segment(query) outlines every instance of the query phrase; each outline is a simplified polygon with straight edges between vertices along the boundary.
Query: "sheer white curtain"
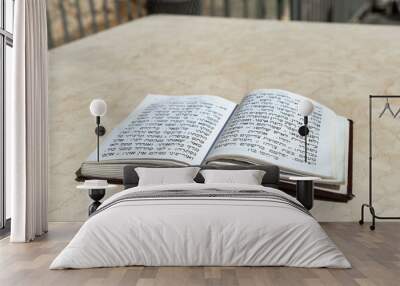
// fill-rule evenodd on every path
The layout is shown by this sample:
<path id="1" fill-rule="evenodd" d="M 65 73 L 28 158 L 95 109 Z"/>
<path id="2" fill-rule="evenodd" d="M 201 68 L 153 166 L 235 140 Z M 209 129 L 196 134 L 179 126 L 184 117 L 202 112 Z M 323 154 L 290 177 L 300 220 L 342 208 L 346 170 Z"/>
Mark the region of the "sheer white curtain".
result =
<path id="1" fill-rule="evenodd" d="M 47 45 L 46 0 L 17 0 L 15 4 L 14 37 L 14 50 L 13 91 L 10 98 L 6 98 L 7 105 L 6 116 L 6 185 L 11 191 L 11 233 L 10 242 L 26 242 L 31 240 L 47 231 L 47 169 L 48 151 L 47 98 Z"/>

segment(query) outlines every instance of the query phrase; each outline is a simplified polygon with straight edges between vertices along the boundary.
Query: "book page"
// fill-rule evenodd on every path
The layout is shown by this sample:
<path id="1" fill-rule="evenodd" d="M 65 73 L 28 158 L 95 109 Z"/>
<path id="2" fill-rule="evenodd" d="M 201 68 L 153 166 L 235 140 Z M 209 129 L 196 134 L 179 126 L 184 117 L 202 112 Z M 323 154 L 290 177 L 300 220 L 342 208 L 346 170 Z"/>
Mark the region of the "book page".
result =
<path id="1" fill-rule="evenodd" d="M 348 164 L 349 157 L 348 156 L 350 151 L 349 148 L 350 128 L 350 124 L 349 120 L 341 116 L 338 116 L 336 124 L 336 142 L 335 146 L 336 162 L 336 179 L 340 182 L 347 182 Z"/>
<path id="2" fill-rule="evenodd" d="M 300 136 L 298 132 L 299 127 L 303 125 L 303 119 L 298 113 L 298 105 L 300 101 L 307 98 L 282 90 L 256 90 L 246 96 L 238 107 L 218 139 L 208 157 L 207 161 L 229 158 L 237 159 L 255 163 L 268 163 L 277 165 L 284 169 L 320 176 L 324 178 L 336 178 L 337 174 L 335 149 L 337 116 L 334 112 L 318 103 L 313 101 L 314 111 L 309 117 L 309 126 L 310 132 L 308 136 L 307 163 L 305 161 L 304 137 Z"/>
<path id="3" fill-rule="evenodd" d="M 178 96 L 148 95 L 137 108 L 118 126 L 109 134 L 100 146 L 100 161 L 141 160 L 168 160 L 193 165 L 201 164 L 218 135 L 235 108 L 237 104 L 219 97 L 203 95 L 199 96 Z M 88 161 L 97 161 L 97 155 L 96 150 L 89 156 Z"/>

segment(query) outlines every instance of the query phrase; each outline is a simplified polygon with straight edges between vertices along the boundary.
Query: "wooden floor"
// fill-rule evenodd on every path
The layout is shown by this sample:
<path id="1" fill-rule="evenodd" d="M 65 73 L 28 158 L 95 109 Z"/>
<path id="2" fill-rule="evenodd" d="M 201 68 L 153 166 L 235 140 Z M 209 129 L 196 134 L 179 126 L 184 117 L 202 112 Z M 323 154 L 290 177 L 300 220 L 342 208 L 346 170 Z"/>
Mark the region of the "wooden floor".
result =
<path id="1" fill-rule="evenodd" d="M 35 285 L 66 285 L 70 286 L 81 285 L 138 285 L 142 286 L 163 285 L 171 286 L 186 285 L 243 285 L 247 286 L 276 285 L 382 285 L 386 286 L 395 285 L 400 285 L 400 223 L 382 223 L 378 224 L 375 232 L 371 232 L 367 225 L 361 226 L 355 223 L 331 223 L 321 224 L 354 266 L 351 270 L 328 269 L 311 269 L 280 267 L 137 267 L 109 268 L 82 270 L 48 270 L 48 266 L 54 258 L 58 254 L 81 226 L 76 223 L 50 223 L 50 231 L 46 236 L 32 243 L 26 244 L 10 244 L 7 238 L 0 241 L 0 286 Z"/>

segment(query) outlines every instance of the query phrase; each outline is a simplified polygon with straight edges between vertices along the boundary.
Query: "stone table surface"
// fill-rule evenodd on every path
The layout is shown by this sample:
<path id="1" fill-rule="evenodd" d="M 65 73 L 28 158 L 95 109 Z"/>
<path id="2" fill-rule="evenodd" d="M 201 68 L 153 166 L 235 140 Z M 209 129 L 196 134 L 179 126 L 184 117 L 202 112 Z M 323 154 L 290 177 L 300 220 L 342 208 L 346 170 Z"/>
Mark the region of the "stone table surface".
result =
<path id="1" fill-rule="evenodd" d="M 281 88 L 312 98 L 333 109 L 339 114 L 354 120 L 354 199 L 347 204 L 317 201 L 312 212 L 319 220 L 330 221 L 359 220 L 360 204 L 368 199 L 368 94 L 400 94 L 400 27 L 386 26 L 311 23 L 180 16 L 153 16 L 137 20 L 62 46 L 49 52 L 50 183 L 49 192 L 49 220 L 54 221 L 81 221 L 86 219 L 89 200 L 86 192 L 77 191 L 74 172 L 95 148 L 96 140 L 94 133 L 95 122 L 89 111 L 90 100 L 101 97 L 108 102 L 108 112 L 103 121 L 108 132 L 132 111 L 148 93 L 179 95 L 198 94 L 218 95 L 237 102 L 249 91 L 259 88 Z M 399 119 L 384 117 L 375 122 L 379 131 L 374 150 L 376 158 L 374 187 L 375 200 L 378 213 L 386 215 L 400 214 L 400 144 Z M 384 102 L 374 104 L 373 111 L 378 114 Z M 392 100 L 392 104 L 397 110 L 400 106 L 400 101 Z"/>

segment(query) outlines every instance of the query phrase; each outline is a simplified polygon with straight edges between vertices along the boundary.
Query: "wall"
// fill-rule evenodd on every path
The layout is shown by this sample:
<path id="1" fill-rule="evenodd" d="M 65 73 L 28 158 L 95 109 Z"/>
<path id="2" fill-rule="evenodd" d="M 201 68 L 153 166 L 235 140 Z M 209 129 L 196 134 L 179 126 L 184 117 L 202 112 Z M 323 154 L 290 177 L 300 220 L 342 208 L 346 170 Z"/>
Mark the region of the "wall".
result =
<path id="1" fill-rule="evenodd" d="M 88 107 L 91 100 L 98 97 L 107 100 L 109 107 L 108 115 L 104 118 L 105 127 L 109 130 L 128 115 L 147 93 L 176 94 L 209 94 L 218 95 L 239 102 L 245 93 L 255 88 L 283 88 L 312 98 L 331 108 L 339 114 L 354 119 L 354 192 L 357 197 L 348 203 L 317 202 L 312 212 L 321 221 L 353 221 L 359 219 L 361 202 L 367 202 L 368 178 L 368 94 L 399 94 L 400 42 L 392 36 L 399 31 L 396 27 L 361 26 L 355 25 L 295 23 L 268 21 L 155 16 L 135 21 L 50 51 L 49 90 L 50 136 L 50 169 L 49 220 L 54 221 L 85 221 L 89 200 L 86 193 L 75 189 L 74 172 L 95 147 L 94 120 L 90 115 Z M 375 201 L 380 214 L 393 215 L 400 213 L 400 196 L 397 174 L 400 150 L 397 133 L 392 125 L 395 121 L 386 119 L 379 122 L 382 140 L 375 146 L 377 151 L 386 154 L 376 166 Z M 374 112 L 381 108 L 377 106 Z"/>
<path id="2" fill-rule="evenodd" d="M 128 9 L 130 12 L 132 17 L 137 17 L 138 13 L 145 14 L 146 12 L 144 8 L 145 1 L 141 1 L 141 6 L 137 5 L 136 0 L 116 1 L 107 1 L 107 7 L 104 6 L 105 0 L 99 0 L 63 1 L 55 0 L 48 0 L 47 9 L 49 26 L 50 30 L 49 34 L 52 40 L 52 46 L 57 46 L 64 43 L 65 29 L 63 22 L 63 12 L 64 10 L 67 32 L 70 39 L 71 40 L 77 39 L 83 36 L 80 31 L 78 19 L 81 21 L 83 32 L 85 36 L 89 35 L 95 32 L 93 26 L 93 15 L 95 20 L 98 31 L 106 29 L 105 16 L 106 14 L 109 21 L 108 25 L 113 26 L 118 25 L 118 17 L 120 17 L 120 21 L 125 22 L 129 20 L 128 15 Z M 90 2 L 94 3 L 91 9 Z"/>

